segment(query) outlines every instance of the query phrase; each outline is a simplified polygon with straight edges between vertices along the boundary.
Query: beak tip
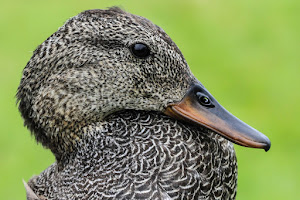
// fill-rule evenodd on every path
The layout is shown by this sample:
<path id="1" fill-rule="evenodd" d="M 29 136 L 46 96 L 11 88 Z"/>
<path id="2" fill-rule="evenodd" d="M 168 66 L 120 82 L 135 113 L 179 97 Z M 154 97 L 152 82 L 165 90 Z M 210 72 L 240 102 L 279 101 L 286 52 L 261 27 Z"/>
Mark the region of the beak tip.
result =
<path id="1" fill-rule="evenodd" d="M 271 143 L 269 139 L 268 140 L 265 144 L 264 148 L 265 152 L 269 151 L 270 147 L 271 147 Z"/>

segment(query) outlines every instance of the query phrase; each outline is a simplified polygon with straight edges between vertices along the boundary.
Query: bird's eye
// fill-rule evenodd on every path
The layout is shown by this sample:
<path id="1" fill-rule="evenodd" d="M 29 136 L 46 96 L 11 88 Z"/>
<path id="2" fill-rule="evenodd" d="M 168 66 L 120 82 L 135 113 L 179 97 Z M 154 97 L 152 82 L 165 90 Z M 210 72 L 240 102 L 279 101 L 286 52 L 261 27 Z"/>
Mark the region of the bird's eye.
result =
<path id="1" fill-rule="evenodd" d="M 142 43 L 136 43 L 132 45 L 131 44 L 130 49 L 133 55 L 139 58 L 145 58 L 149 56 L 150 54 L 150 50 L 148 46 Z"/>
<path id="2" fill-rule="evenodd" d="M 204 106 L 209 107 L 214 107 L 214 106 L 209 98 L 210 97 L 208 97 L 202 93 L 201 92 L 197 92 L 196 95 L 198 98 L 199 103 Z"/>

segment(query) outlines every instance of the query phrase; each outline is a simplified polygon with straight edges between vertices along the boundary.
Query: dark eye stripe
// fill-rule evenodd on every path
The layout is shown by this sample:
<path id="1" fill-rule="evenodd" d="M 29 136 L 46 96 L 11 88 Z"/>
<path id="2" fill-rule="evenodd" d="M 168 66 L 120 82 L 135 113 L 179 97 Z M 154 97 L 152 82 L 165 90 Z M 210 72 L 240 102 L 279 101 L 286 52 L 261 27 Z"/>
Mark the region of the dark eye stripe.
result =
<path id="1" fill-rule="evenodd" d="M 131 44 L 130 49 L 133 55 L 139 58 L 145 58 L 149 56 L 150 54 L 150 50 L 148 46 L 142 43 L 136 43 L 132 45 Z"/>

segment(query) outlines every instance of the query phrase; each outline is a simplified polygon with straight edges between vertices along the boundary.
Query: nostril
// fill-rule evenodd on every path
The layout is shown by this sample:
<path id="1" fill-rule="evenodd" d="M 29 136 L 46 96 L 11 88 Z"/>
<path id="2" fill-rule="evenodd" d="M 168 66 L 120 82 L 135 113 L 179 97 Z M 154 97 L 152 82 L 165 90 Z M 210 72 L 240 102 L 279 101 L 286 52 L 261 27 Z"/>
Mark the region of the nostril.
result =
<path id="1" fill-rule="evenodd" d="M 204 106 L 209 107 L 215 107 L 212 103 L 209 97 L 204 94 L 200 92 L 197 92 L 196 95 L 199 103 Z"/>
<path id="2" fill-rule="evenodd" d="M 201 103 L 206 104 L 204 105 L 209 105 L 210 103 L 210 99 L 209 101 L 208 97 L 203 96 L 201 97 L 200 98 Z"/>

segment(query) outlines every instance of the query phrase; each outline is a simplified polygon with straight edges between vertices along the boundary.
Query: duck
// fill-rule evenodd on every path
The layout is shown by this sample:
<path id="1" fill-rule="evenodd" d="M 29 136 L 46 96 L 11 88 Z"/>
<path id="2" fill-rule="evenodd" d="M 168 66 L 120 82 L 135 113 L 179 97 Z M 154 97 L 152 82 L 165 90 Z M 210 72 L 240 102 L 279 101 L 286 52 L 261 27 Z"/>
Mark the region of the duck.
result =
<path id="1" fill-rule="evenodd" d="M 192 73 L 181 51 L 164 30 L 147 19 L 127 12 L 117 7 L 106 9 L 97 9 L 84 11 L 66 21 L 64 25 L 37 47 L 24 69 L 17 93 L 18 107 L 24 121 L 24 125 L 30 130 L 35 139 L 54 154 L 56 161 L 41 173 L 31 178 L 25 185 L 28 199 L 201 199 L 235 199 L 237 189 L 237 162 L 233 143 L 247 147 L 269 150 L 271 143 L 265 135 L 238 119 L 221 106 L 218 102 Z"/>

